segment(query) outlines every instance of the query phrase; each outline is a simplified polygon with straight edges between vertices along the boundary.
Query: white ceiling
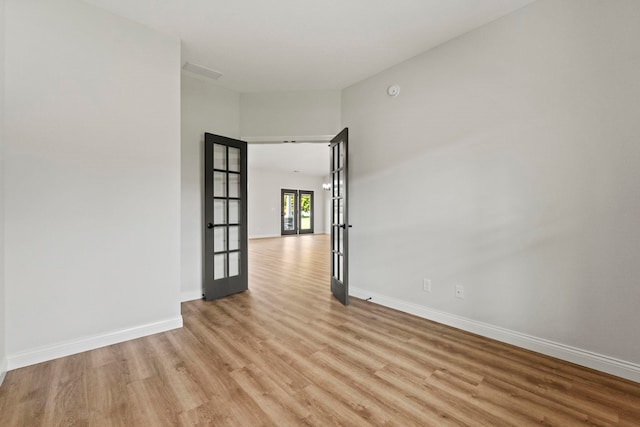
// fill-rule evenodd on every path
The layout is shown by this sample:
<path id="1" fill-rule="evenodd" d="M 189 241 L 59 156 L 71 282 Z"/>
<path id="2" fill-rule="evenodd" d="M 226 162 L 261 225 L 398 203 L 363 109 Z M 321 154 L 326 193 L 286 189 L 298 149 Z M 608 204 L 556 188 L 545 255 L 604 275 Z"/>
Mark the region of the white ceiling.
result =
<path id="1" fill-rule="evenodd" d="M 520 8 L 534 0 L 306 0 L 83 0 L 181 39 L 183 61 L 207 67 L 224 74 L 218 81 L 221 86 L 241 92 L 300 90 L 342 89 L 429 49 Z"/>
<path id="2" fill-rule="evenodd" d="M 529 4 L 535 0 L 310 0 L 83 0 L 88 3 L 182 39 L 182 61 L 204 66 L 222 73 L 218 85 L 240 92 L 342 89 L 436 46 Z M 249 167 L 290 172 L 298 169 L 302 174 L 324 176 L 328 174 L 329 152 L 326 143 L 300 144 L 250 144 L 248 157 Z"/>
<path id="3" fill-rule="evenodd" d="M 253 143 L 248 145 L 248 151 L 247 155 L 249 168 L 291 173 L 297 170 L 300 174 L 316 176 L 324 176 L 329 175 L 330 154 L 328 143 L 287 143 L 273 144 Z"/>

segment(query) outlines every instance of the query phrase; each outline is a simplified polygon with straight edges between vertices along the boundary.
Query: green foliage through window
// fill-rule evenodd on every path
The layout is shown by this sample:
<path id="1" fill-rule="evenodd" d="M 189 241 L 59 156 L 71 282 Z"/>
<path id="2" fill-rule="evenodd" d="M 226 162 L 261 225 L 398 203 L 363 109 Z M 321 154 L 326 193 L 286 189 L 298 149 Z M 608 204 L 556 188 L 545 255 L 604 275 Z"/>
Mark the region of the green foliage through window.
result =
<path id="1" fill-rule="evenodd" d="M 310 196 L 302 196 L 301 199 L 301 211 L 304 212 L 310 212 L 311 207 L 310 206 Z"/>

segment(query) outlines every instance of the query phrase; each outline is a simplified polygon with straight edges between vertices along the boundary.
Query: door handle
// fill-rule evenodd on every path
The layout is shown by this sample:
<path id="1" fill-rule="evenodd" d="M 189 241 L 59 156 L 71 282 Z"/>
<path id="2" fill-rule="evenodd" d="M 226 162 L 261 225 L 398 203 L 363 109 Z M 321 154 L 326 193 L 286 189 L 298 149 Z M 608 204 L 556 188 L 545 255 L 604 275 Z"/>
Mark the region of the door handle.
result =
<path id="1" fill-rule="evenodd" d="M 350 228 L 354 227 L 351 225 L 341 224 L 340 227 L 343 229 Z"/>
<path id="2" fill-rule="evenodd" d="M 210 229 L 214 227 L 215 226 L 211 223 L 207 223 L 207 225 L 206 225 L 208 229 Z"/>

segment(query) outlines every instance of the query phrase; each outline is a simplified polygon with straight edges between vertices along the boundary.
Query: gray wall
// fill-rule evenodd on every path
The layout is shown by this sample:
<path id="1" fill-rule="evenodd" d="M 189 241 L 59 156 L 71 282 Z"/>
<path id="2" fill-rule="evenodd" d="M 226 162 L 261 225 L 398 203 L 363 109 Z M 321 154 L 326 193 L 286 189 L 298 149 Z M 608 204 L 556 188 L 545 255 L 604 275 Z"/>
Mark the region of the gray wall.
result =
<path id="1" fill-rule="evenodd" d="M 4 12 L 5 4 L 4 0 L 0 0 L 0 386 L 2 383 L 7 367 L 5 338 L 6 334 L 5 293 L 4 266 L 5 262 L 4 249 L 4 184 L 3 180 L 4 174 L 4 33 L 5 25 Z"/>
<path id="2" fill-rule="evenodd" d="M 180 42 L 77 0 L 9 0 L 6 6 L 5 89 L 5 242 L 7 318 L 7 348 L 10 368 L 140 335 L 182 325 L 179 301 L 180 259 Z"/>
<path id="3" fill-rule="evenodd" d="M 331 190 L 323 190 L 324 210 L 324 232 L 328 234 L 332 233 L 331 232 L 332 212 L 332 194 Z M 323 177 L 323 184 L 331 184 L 331 175 L 326 175 L 328 176 Z"/>
<path id="4" fill-rule="evenodd" d="M 213 133 L 233 138 L 239 138 L 239 94 L 220 87 L 208 81 L 183 75 L 182 80 L 181 107 L 182 111 L 181 164 L 181 300 L 199 299 L 202 294 L 202 239 L 203 209 L 202 205 L 203 193 L 203 141 L 205 132 Z"/>
<path id="5" fill-rule="evenodd" d="M 640 346 L 637 337 L 640 265 L 640 143 L 640 2 L 633 0 L 606 2 L 595 0 L 541 0 L 511 15 L 467 34 L 343 91 L 343 124 L 351 129 L 351 286 L 465 318 L 639 364 Z M 398 83 L 402 91 L 396 99 L 387 96 L 386 87 Z M 466 299 L 454 298 L 454 285 L 465 286 Z M 433 292 L 422 292 L 423 277 L 433 280 Z"/>
<path id="6" fill-rule="evenodd" d="M 324 191 L 322 188 L 323 178 L 299 173 L 271 171 L 250 168 L 248 176 L 248 228 L 249 238 L 259 238 L 281 236 L 281 209 L 280 205 L 281 189 L 304 190 L 314 191 L 314 233 L 318 234 L 325 233 L 324 227 L 325 205 Z M 251 144 L 248 151 L 251 156 Z"/>
<path id="7" fill-rule="evenodd" d="M 240 125 L 242 137 L 283 136 L 304 136 L 335 135 L 340 129 L 340 104 L 341 96 L 339 90 L 327 91 L 272 92 L 241 94 L 240 103 L 241 120 Z"/>

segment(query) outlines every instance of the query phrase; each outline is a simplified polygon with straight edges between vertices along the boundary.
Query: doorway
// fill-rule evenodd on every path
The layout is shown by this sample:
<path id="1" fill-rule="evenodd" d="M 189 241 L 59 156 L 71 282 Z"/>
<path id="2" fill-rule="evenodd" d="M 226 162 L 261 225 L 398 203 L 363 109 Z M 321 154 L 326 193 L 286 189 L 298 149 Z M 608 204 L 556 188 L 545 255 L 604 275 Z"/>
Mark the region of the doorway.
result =
<path id="1" fill-rule="evenodd" d="M 281 235 L 309 234 L 314 232 L 314 191 L 303 190 L 281 189 L 281 198 L 280 202 L 281 210 Z"/>

